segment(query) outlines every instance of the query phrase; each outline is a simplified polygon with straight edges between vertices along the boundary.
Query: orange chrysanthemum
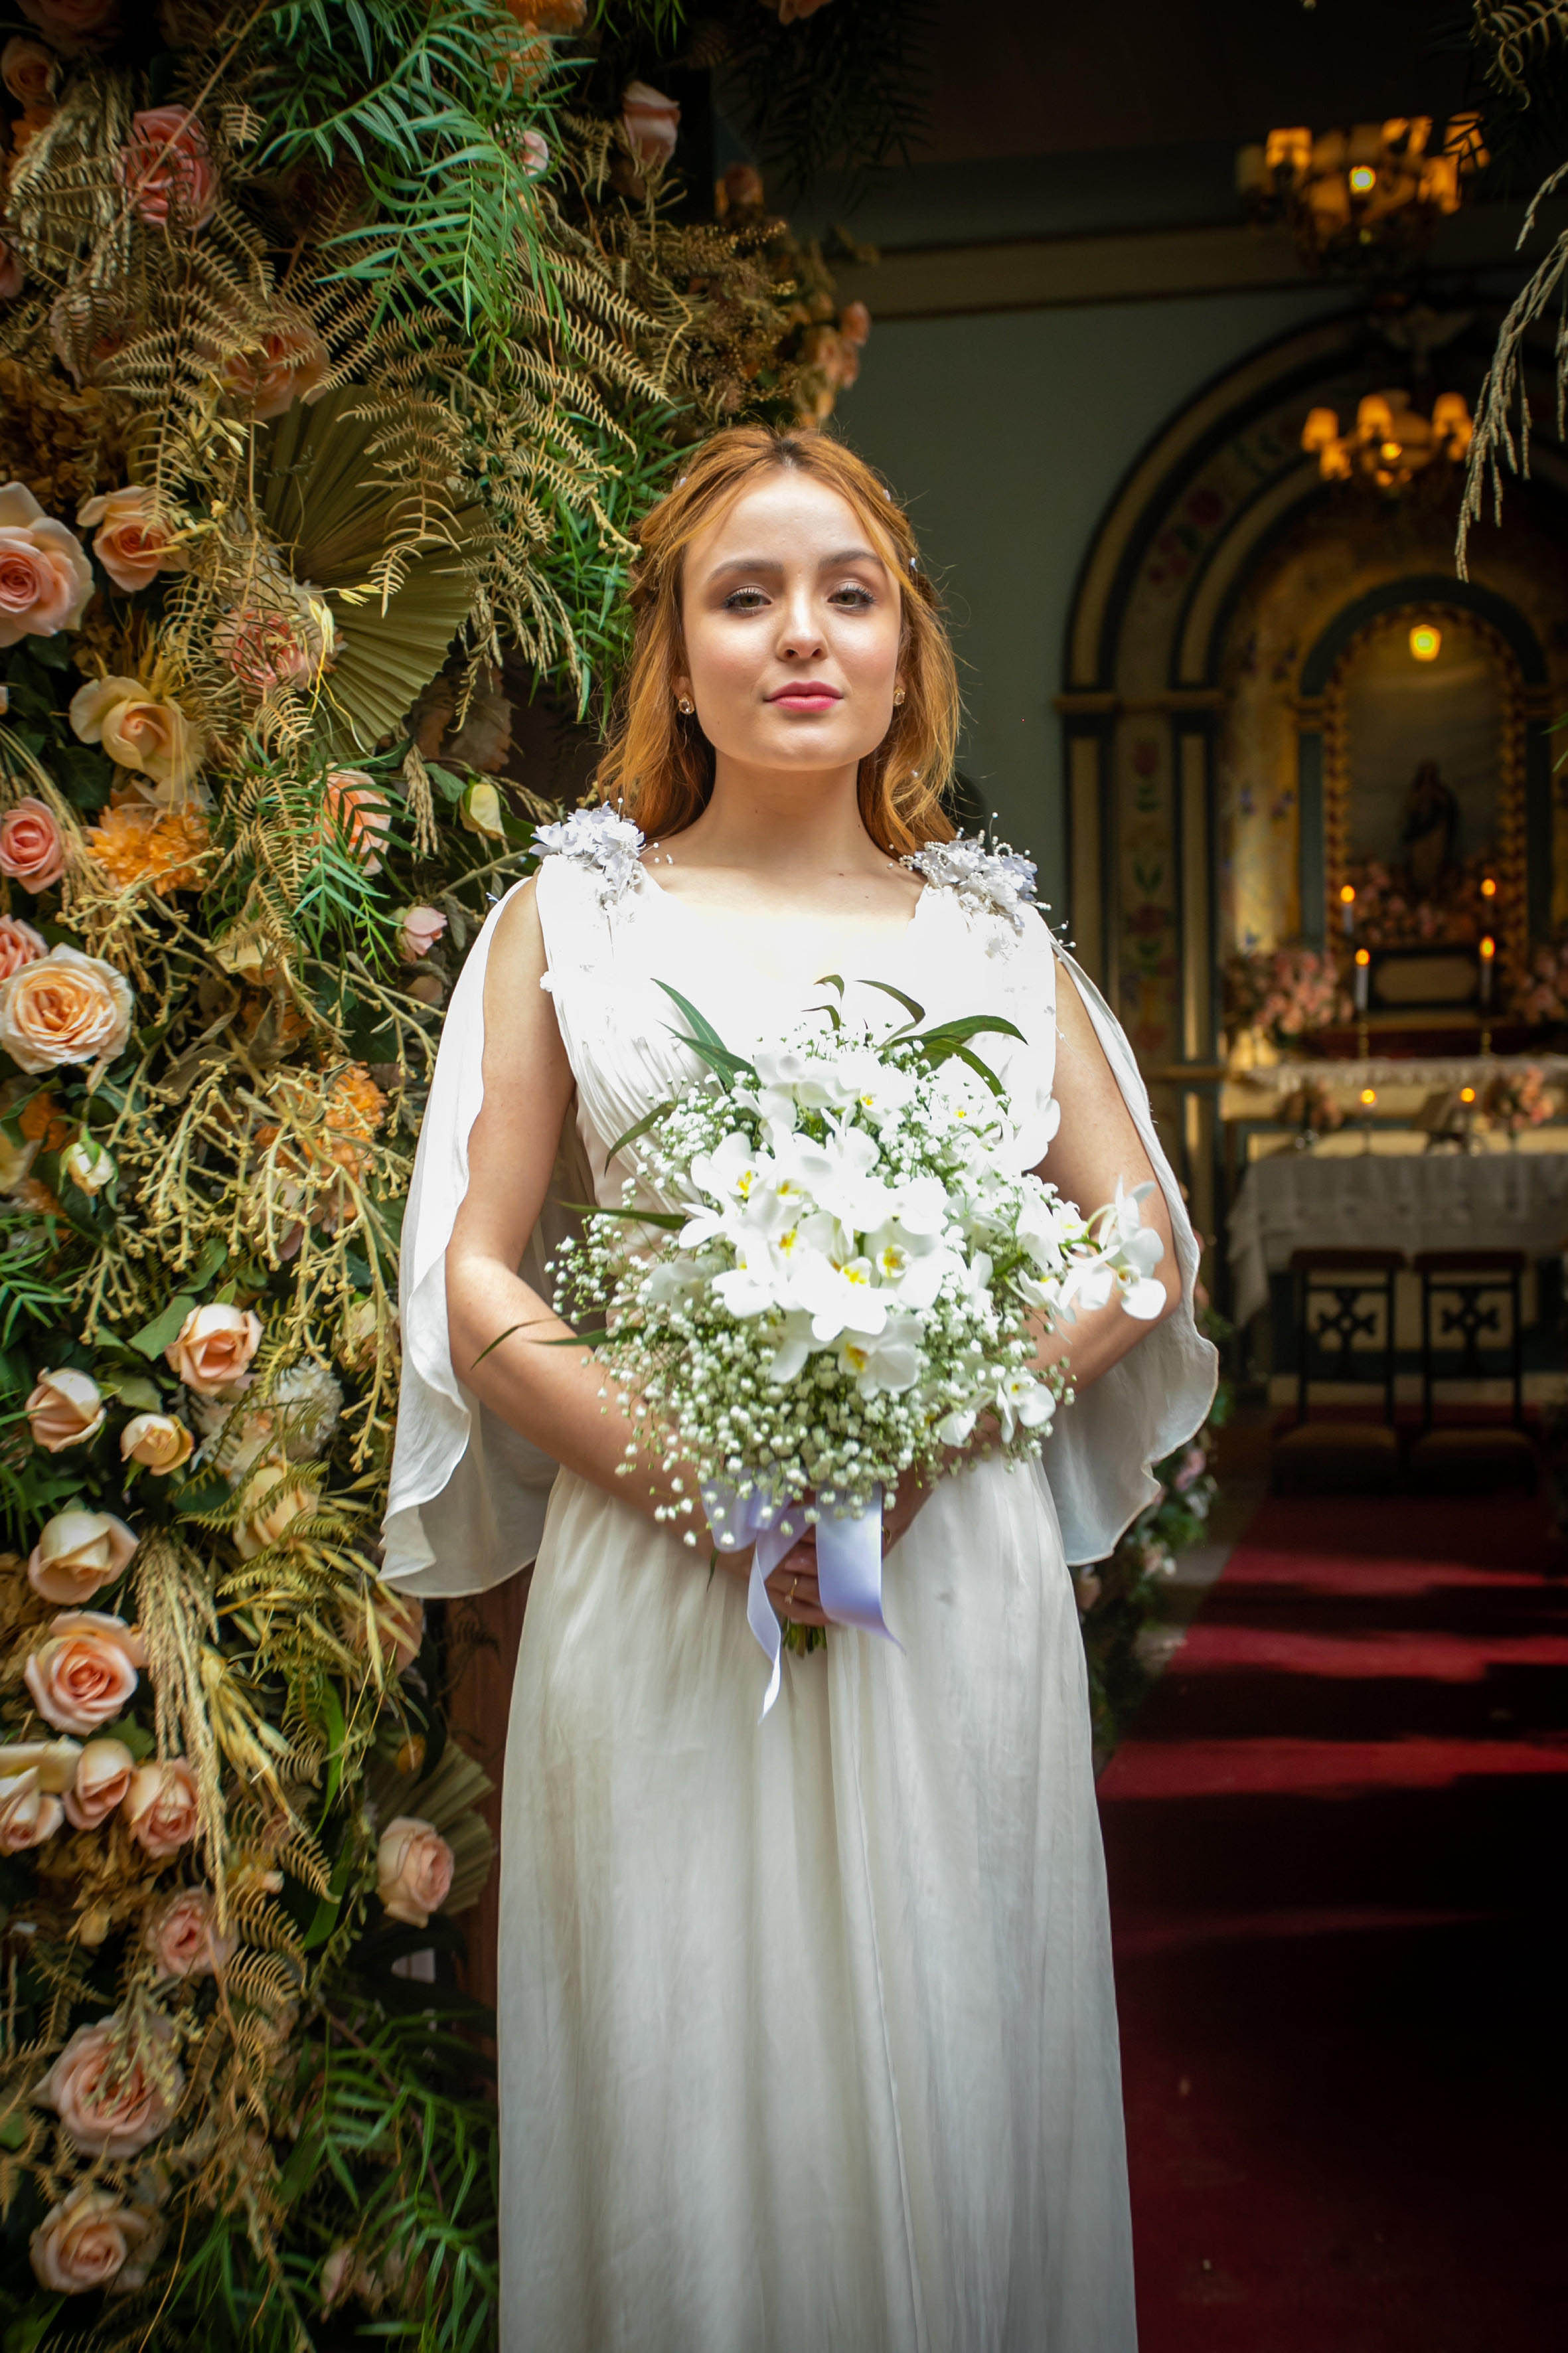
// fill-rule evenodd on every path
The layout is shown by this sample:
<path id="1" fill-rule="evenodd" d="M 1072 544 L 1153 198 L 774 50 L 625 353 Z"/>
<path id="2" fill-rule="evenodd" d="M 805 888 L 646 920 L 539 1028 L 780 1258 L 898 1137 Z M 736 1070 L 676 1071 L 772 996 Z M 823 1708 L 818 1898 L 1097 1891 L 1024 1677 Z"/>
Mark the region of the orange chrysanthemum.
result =
<path id="1" fill-rule="evenodd" d="M 163 809 L 127 797 L 112 801 L 96 827 L 87 828 L 86 839 L 93 857 L 122 889 L 149 880 L 159 896 L 198 886 L 201 877 L 199 860 L 211 845 L 206 818 L 195 808 Z"/>

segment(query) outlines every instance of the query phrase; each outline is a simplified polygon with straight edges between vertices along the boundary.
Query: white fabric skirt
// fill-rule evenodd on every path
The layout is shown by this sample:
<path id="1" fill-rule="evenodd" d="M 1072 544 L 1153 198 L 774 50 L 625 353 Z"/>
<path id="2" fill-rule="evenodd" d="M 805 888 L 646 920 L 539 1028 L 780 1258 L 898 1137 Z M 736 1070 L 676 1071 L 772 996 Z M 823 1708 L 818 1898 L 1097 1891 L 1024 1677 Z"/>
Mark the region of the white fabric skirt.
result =
<path id="1" fill-rule="evenodd" d="M 1044 1473 L 992 1461 L 944 1482 L 886 1563 L 887 1616 L 903 1648 L 842 1630 L 809 1657 L 784 1656 L 779 1701 L 758 1725 L 767 1668 L 745 1622 L 743 1588 L 613 1497 L 563 1472 L 552 1493 L 522 1635 L 506 1758 L 500 1940 L 502 2353 L 1131 2353 L 1136 2337 L 1118 2051 L 1103 1863 L 1092 1779 L 1085 1668 L 1072 1588 Z"/>

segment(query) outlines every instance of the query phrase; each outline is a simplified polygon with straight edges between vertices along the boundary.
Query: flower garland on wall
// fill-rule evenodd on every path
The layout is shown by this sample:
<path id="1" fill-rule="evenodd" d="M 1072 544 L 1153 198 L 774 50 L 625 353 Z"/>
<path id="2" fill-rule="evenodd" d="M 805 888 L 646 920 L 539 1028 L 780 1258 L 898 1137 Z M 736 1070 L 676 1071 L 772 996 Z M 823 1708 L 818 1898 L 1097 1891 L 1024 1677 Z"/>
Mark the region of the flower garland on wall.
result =
<path id="1" fill-rule="evenodd" d="M 724 220 L 679 218 L 667 102 L 634 89 L 595 115 L 584 0 L 21 1 L 30 26 L 0 50 L 8 144 L 0 252 L 0 2293 L 7 2345 L 307 2348 L 374 2332 L 433 2348 L 481 2347 L 493 2327 L 493 2109 L 479 2013 L 452 1989 L 449 1960 L 490 1861 L 482 1775 L 446 1735 L 441 1630 L 378 1580 L 375 1546 L 395 1406 L 398 1229 L 442 1002 L 494 894 L 528 865 L 536 801 L 501 781 L 509 661 L 582 712 L 616 657 L 628 526 L 687 439 L 742 409 L 820 419 L 849 380 L 868 322 L 837 307 L 821 256 L 794 247 L 751 180 L 727 193 Z M 679 11 L 602 11 L 646 29 Z"/>

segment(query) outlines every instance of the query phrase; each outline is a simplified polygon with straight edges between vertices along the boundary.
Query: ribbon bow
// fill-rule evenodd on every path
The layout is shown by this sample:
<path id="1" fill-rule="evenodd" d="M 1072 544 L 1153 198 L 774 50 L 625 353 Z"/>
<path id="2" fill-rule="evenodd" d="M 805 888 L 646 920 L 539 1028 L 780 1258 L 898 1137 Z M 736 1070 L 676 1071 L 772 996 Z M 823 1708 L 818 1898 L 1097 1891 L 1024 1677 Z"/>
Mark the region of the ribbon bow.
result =
<path id="1" fill-rule="evenodd" d="M 766 1579 L 808 1526 L 804 1502 L 784 1502 L 756 1487 L 743 1498 L 723 1482 L 703 1482 L 700 1493 L 716 1546 L 722 1552 L 739 1552 L 754 1546 L 747 1598 L 747 1621 L 770 1662 L 770 1677 L 759 1721 L 764 1720 L 777 1695 L 781 1679 L 782 1630 L 766 1589 Z M 823 1612 L 833 1623 L 855 1626 L 897 1642 L 883 1617 L 881 1596 L 882 1490 L 879 1485 L 865 1511 L 839 1514 L 819 1500 L 816 1528 L 818 1592 Z"/>

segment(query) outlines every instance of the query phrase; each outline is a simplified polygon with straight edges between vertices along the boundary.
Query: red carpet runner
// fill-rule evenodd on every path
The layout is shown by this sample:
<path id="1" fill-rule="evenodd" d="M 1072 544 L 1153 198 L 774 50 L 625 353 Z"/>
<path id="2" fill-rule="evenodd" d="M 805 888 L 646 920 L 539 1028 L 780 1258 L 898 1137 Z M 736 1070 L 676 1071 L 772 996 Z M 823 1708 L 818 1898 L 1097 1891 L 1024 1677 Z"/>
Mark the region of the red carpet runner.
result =
<path id="1" fill-rule="evenodd" d="M 1562 2353 L 1568 2345 L 1568 1590 L 1542 1579 L 1549 1554 L 1542 1507 L 1525 1499 L 1268 1501 L 1100 1784 L 1116 1939 L 1143 2353 Z"/>

